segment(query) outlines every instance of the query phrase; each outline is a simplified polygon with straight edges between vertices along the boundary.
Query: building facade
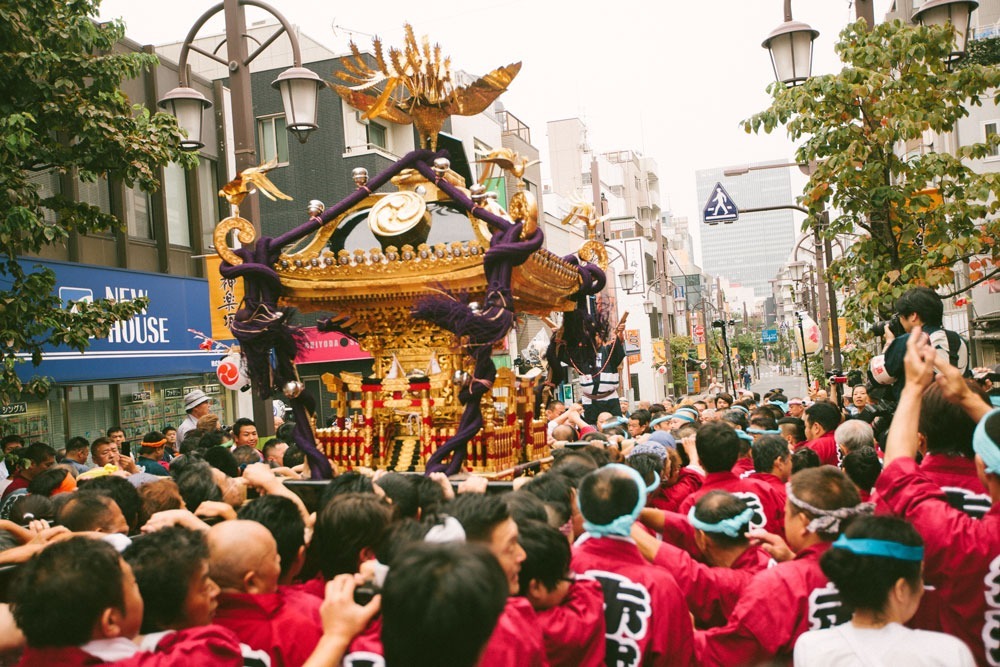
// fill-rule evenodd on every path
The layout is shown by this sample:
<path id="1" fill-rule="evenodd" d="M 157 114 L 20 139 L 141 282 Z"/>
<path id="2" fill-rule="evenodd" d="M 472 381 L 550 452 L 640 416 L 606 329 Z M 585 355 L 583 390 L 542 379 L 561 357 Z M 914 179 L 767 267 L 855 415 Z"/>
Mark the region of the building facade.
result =
<path id="1" fill-rule="evenodd" d="M 94 340 L 84 355 L 64 348 L 46 349 L 41 366 L 21 363 L 17 370 L 23 380 L 39 374 L 54 379 L 54 387 L 44 401 L 27 400 L 5 407 L 2 428 L 32 441 L 42 441 L 61 448 L 69 437 L 82 436 L 90 440 L 106 434 L 108 427 L 121 425 L 129 442 L 137 442 L 147 432 L 178 424 L 184 419 L 183 395 L 199 387 L 215 399 L 214 409 L 226 424 L 234 419 L 232 395 L 217 380 L 214 368 L 221 356 L 199 348 L 201 341 L 190 329 L 210 335 L 209 289 L 203 259 L 221 210 L 217 193 L 224 169 L 221 137 L 214 123 L 206 123 L 206 140 L 196 169 L 186 171 L 176 163 L 159 170 L 160 191 L 148 194 L 112 178 L 85 183 L 74 174 L 39 173 L 35 179 L 42 197 L 58 194 L 99 207 L 102 212 L 116 216 L 122 228 L 93 234 L 72 233 L 66 241 L 46 246 L 40 256 L 21 259 L 27 271 L 37 264 L 55 271 L 56 293 L 69 308 L 74 301 L 107 298 L 126 300 L 148 295 L 149 309 L 127 322 L 117 324 L 106 339 Z M 163 58 L 156 67 L 121 85 L 131 102 L 156 110 L 156 101 L 178 83 L 177 66 Z M 222 108 L 221 89 L 203 78 L 193 77 L 189 84 Z M 125 39 L 115 47 L 123 52 L 153 49 Z"/>
<path id="2" fill-rule="evenodd" d="M 732 224 L 702 225 L 700 230 L 702 262 L 704 270 L 711 275 L 724 276 L 730 281 L 753 289 L 756 297 L 765 297 L 771 293 L 769 283 L 795 243 L 795 222 L 789 209 L 743 214 Z M 707 203 L 712 198 L 715 183 L 721 183 L 740 209 L 772 206 L 786 206 L 796 203 L 788 168 L 755 170 L 741 176 L 725 177 L 721 167 L 696 171 L 697 201 Z"/>
<path id="3" fill-rule="evenodd" d="M 657 161 L 634 150 L 596 151 L 588 143 L 586 125 L 578 117 L 551 121 L 547 124 L 551 186 L 546 195 L 546 208 L 550 202 L 591 201 L 605 221 L 602 232 L 609 251 L 608 287 L 603 298 L 610 305 L 612 321 L 617 321 L 627 312 L 626 338 L 629 355 L 622 369 L 624 394 L 633 405 L 640 400 L 657 401 L 676 394 L 672 386 L 669 365 L 663 363 L 662 355 L 654 355 L 654 345 L 660 349 L 676 330 L 674 289 L 664 247 L 670 241 L 663 234 Z M 626 290 L 620 278 L 624 272 L 632 272 L 632 286 Z"/>

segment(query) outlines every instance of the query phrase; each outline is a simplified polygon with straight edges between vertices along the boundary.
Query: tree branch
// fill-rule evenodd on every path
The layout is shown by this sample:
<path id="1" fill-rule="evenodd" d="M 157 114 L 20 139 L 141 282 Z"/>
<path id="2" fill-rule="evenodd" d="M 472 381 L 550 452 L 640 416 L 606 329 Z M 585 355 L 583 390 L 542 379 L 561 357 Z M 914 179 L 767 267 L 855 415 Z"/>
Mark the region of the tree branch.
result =
<path id="1" fill-rule="evenodd" d="M 981 278 L 969 283 L 970 284 L 965 287 L 948 294 L 942 295 L 942 298 L 951 298 L 959 294 L 969 291 L 974 287 L 992 278 L 1000 273 L 1000 267 L 985 275 Z"/>

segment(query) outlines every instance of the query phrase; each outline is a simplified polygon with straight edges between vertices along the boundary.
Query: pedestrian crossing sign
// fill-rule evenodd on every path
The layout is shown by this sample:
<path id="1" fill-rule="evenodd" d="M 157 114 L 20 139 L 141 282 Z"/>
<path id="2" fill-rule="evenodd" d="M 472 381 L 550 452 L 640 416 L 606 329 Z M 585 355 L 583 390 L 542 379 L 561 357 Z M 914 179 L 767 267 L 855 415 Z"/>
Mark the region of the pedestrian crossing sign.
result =
<path id="1" fill-rule="evenodd" d="M 739 213 L 738 207 L 721 183 L 717 182 L 710 192 L 708 201 L 705 205 L 703 212 L 703 222 L 710 225 L 715 225 L 721 222 L 728 224 L 734 222 L 738 219 Z"/>

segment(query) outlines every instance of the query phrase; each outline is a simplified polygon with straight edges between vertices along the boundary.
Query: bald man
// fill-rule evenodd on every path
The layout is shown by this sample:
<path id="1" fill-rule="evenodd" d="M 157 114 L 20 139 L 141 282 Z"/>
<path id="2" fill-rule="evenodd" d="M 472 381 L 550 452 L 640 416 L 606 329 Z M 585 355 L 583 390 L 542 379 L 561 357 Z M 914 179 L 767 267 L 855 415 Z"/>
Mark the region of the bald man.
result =
<path id="1" fill-rule="evenodd" d="M 280 560 L 276 543 L 269 530 L 257 522 L 237 520 L 223 522 L 212 527 L 208 533 L 210 576 L 221 588 L 215 622 L 233 631 L 241 640 L 252 648 L 265 651 L 270 655 L 274 667 L 301 665 L 311 654 L 322 634 L 319 610 L 322 601 L 315 596 L 279 586 Z"/>

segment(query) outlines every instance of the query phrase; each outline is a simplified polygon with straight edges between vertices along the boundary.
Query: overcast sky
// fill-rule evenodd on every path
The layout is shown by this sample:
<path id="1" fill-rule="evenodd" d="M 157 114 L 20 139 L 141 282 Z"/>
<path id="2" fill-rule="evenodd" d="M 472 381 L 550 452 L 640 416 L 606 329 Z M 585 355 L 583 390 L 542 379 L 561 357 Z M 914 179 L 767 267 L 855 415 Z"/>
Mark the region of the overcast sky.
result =
<path id="1" fill-rule="evenodd" d="M 551 120 L 580 116 L 588 126 L 591 147 L 600 152 L 630 148 L 657 159 L 663 209 L 698 220 L 703 202 L 696 201 L 694 172 L 698 169 L 792 157 L 794 148 L 780 130 L 770 135 L 747 135 L 737 123 L 769 105 L 766 88 L 773 76 L 767 52 L 760 46 L 763 38 L 783 20 L 782 0 L 619 0 L 612 2 L 553 0 L 484 0 L 479 3 L 441 3 L 386 0 L 370 3 L 305 0 L 267 0 L 303 32 L 337 52 L 345 51 L 352 30 L 359 45 L 370 45 L 370 34 L 379 34 L 386 45 L 400 45 L 404 21 L 412 23 L 418 35 L 429 34 L 452 59 L 453 67 L 479 74 L 520 59 L 522 70 L 502 99 L 506 109 L 531 126 L 533 143 L 546 153 L 545 123 Z M 158 44 L 183 40 L 195 20 L 214 3 L 204 0 L 103 0 L 101 17 L 123 17 L 129 37 L 141 43 Z M 840 30 L 854 18 L 854 5 L 847 0 L 793 0 L 794 17 L 818 30 L 813 73 L 827 73 L 840 68 L 833 47 Z M 881 19 L 892 0 L 875 0 L 875 18 Z M 222 32 L 222 22 L 210 23 L 200 34 Z M 802 181 L 795 173 L 792 190 L 800 191 Z M 248 23 L 263 15 L 248 9 Z"/>

